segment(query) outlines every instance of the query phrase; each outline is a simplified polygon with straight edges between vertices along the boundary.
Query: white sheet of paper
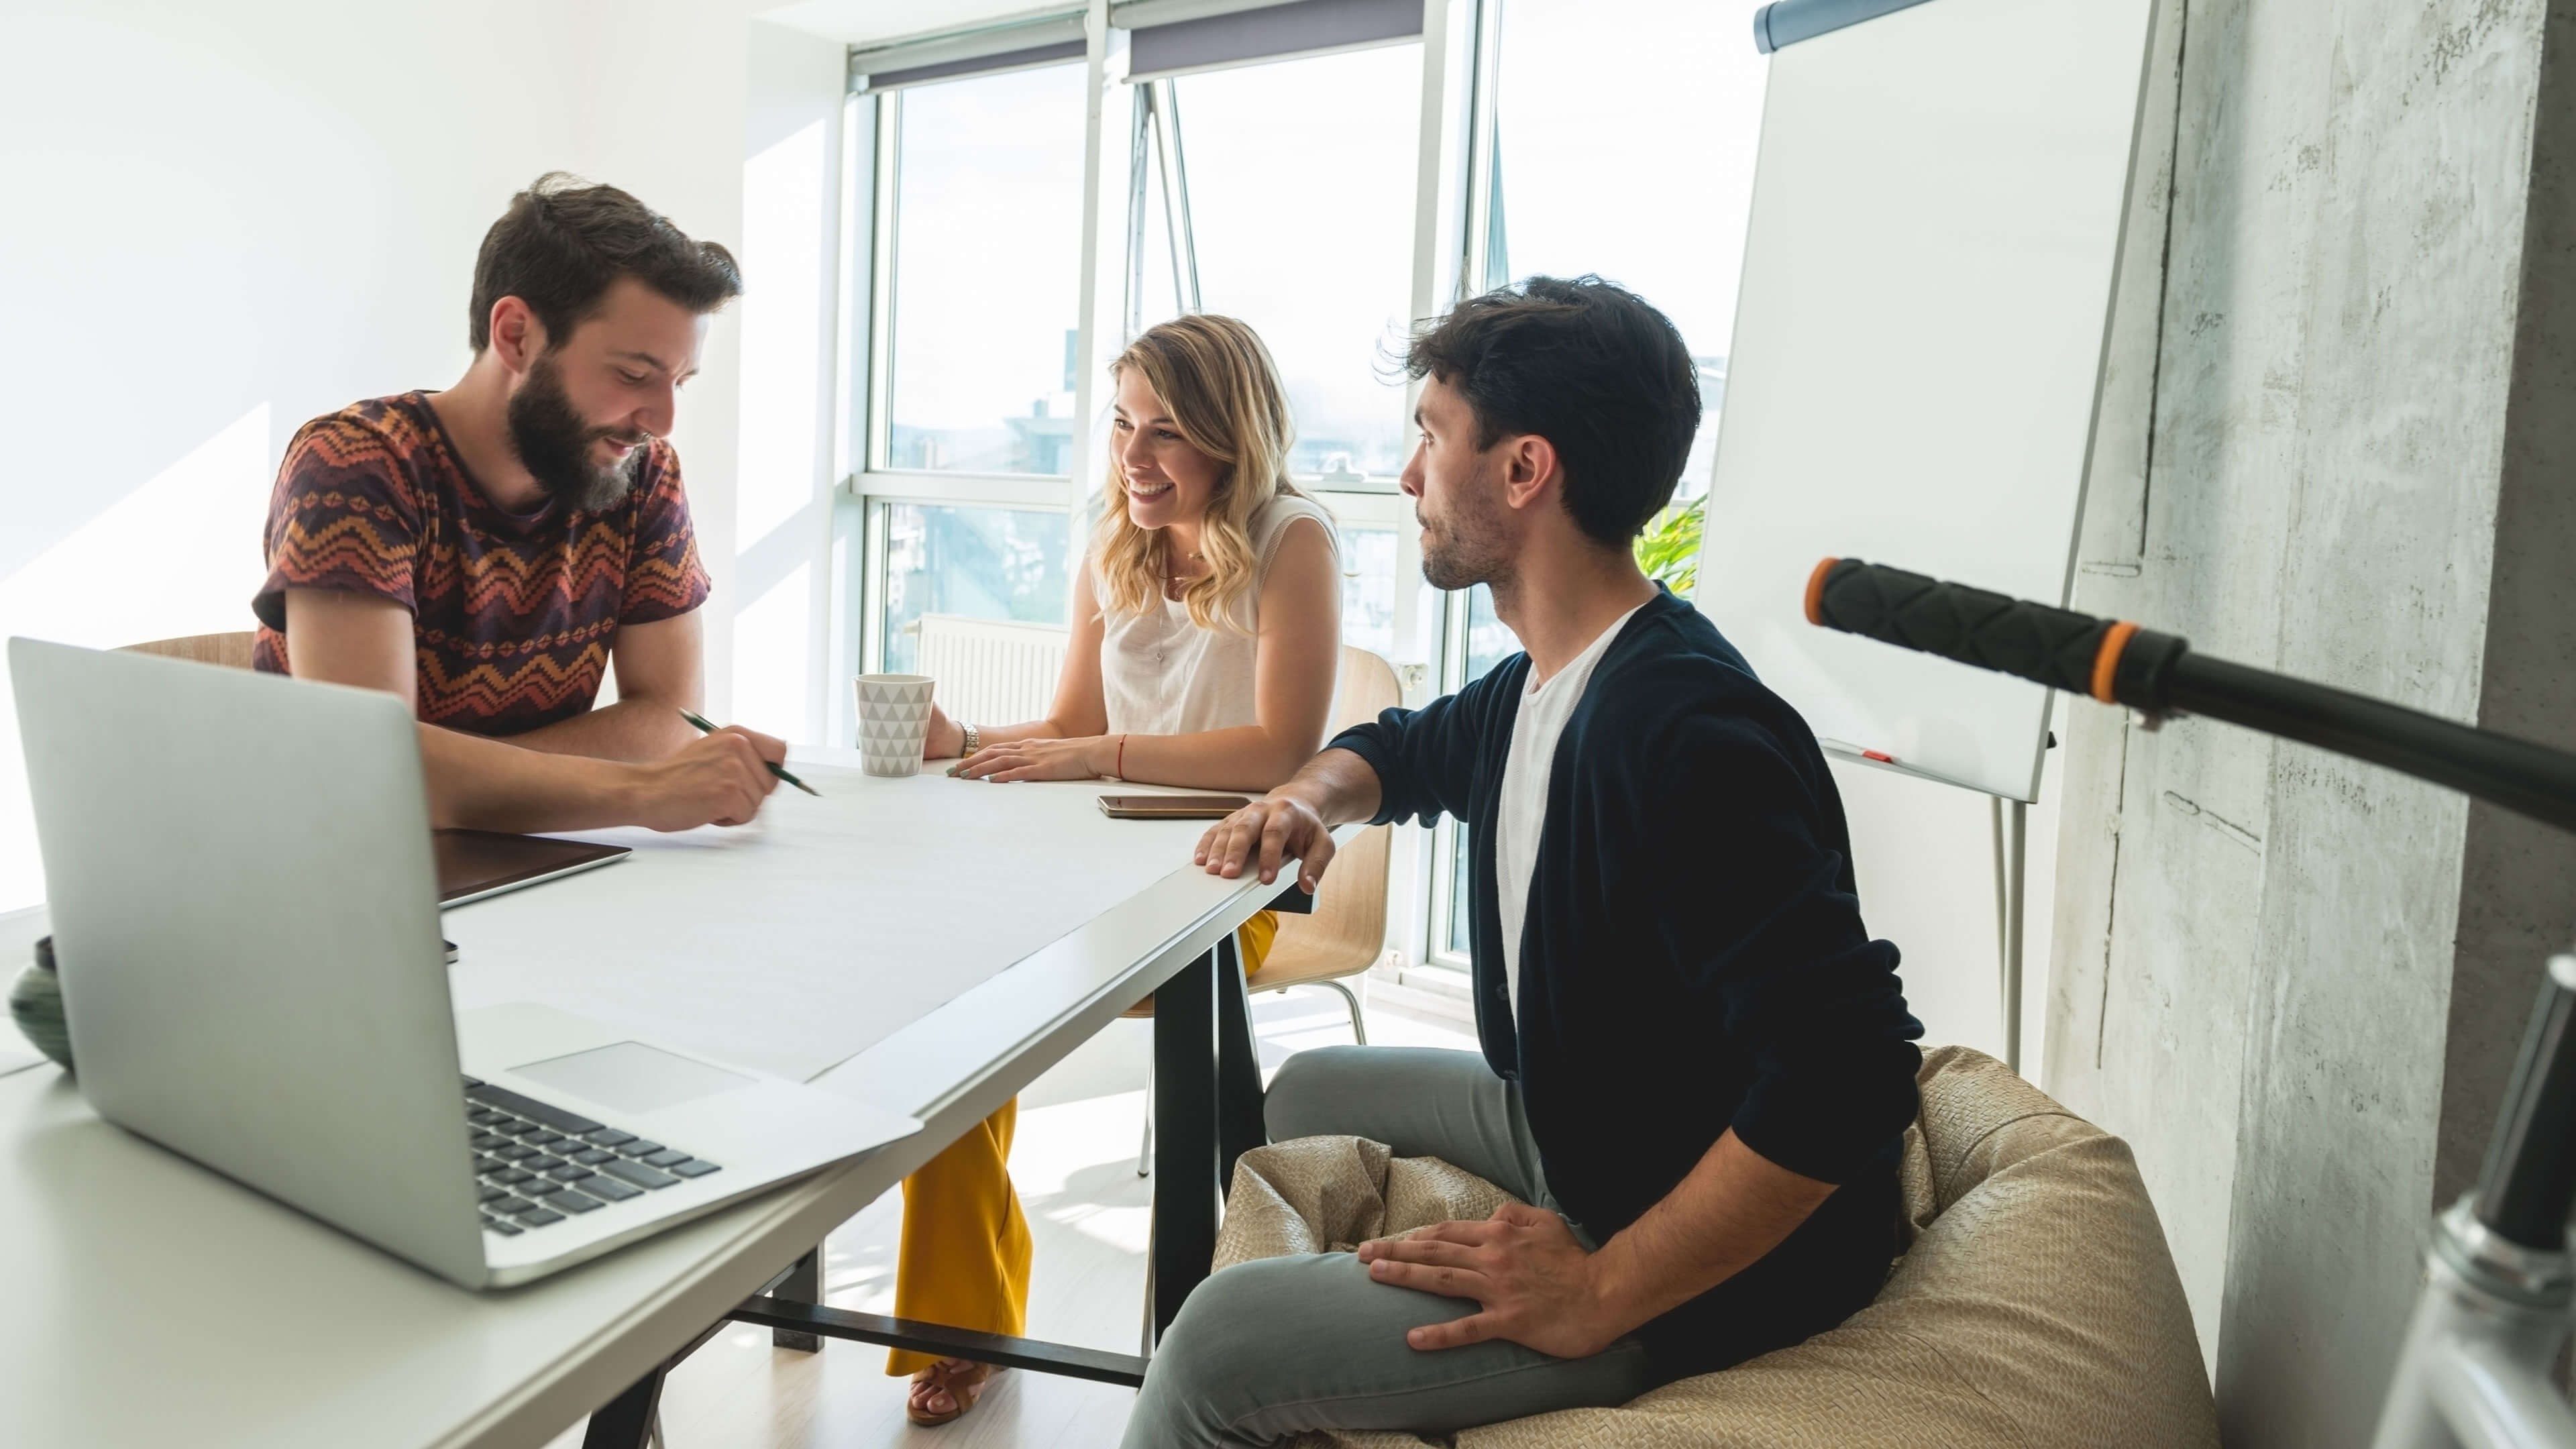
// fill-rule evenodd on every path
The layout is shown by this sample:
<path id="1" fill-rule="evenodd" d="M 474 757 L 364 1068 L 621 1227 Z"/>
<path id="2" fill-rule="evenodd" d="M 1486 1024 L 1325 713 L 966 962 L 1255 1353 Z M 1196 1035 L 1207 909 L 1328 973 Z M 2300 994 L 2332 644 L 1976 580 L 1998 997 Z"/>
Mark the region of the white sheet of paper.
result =
<path id="1" fill-rule="evenodd" d="M 1189 863 L 1205 822 L 1111 821 L 1098 811 L 1097 796 L 1134 790 L 1111 782 L 995 785 L 948 779 L 939 765 L 906 780 L 798 761 L 790 766 L 825 798 L 779 788 L 751 826 L 668 835 L 625 829 L 583 836 L 636 847 L 627 861 L 458 908 L 445 915 L 445 934 L 461 948 L 451 979 L 458 1009 L 525 999 L 625 1026 L 668 1044 L 802 1081 L 817 1076 Z"/>

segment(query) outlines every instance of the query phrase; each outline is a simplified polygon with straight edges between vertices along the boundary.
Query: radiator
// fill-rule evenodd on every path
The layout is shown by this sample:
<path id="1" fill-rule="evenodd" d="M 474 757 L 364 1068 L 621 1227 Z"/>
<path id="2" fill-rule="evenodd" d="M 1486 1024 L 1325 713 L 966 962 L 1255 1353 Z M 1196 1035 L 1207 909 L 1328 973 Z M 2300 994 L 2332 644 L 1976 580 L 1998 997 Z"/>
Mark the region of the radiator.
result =
<path id="1" fill-rule="evenodd" d="M 1062 626 L 925 614 L 919 620 L 918 671 L 935 679 L 934 701 L 953 719 L 985 725 L 1014 724 L 1043 718 L 1051 705 L 1067 646 L 1068 631 Z"/>

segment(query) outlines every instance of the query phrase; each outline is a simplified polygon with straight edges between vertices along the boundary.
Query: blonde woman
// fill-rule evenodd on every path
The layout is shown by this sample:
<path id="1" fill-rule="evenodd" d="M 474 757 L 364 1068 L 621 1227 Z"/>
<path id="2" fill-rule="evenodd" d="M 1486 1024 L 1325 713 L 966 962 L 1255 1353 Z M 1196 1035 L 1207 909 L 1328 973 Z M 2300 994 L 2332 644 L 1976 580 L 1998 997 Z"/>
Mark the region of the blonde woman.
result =
<path id="1" fill-rule="evenodd" d="M 1103 512 L 1074 588 L 1069 648 L 1048 718 L 999 727 L 952 720 L 934 709 L 925 757 L 963 756 L 953 773 L 976 781 L 1077 780 L 1109 776 L 1142 783 L 1263 793 L 1280 784 L 1320 749 L 1334 691 L 1339 647 L 1339 548 L 1327 513 L 1286 481 L 1291 419 L 1273 362 L 1255 332 L 1235 318 L 1192 314 L 1147 330 L 1111 366 L 1116 388 Z M 1031 1243 L 1006 1166 L 1016 1116 L 1011 1103 L 907 1180 L 895 1310 L 901 1316 L 1013 1336 L 1023 1332 Z M 915 1374 L 907 1415 L 919 1424 L 948 1423 L 973 1406 L 992 1372 L 987 1366 L 895 1351 L 888 1372 Z M 1276 917 L 1264 912 L 1239 933 L 1245 971 L 1257 970 L 1276 932 Z"/>

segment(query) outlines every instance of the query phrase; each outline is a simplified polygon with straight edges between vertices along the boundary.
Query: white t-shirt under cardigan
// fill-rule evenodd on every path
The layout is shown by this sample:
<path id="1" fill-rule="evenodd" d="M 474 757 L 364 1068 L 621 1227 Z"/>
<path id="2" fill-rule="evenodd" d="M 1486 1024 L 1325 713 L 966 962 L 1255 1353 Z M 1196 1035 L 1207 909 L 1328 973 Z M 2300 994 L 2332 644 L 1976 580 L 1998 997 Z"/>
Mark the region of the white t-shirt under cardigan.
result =
<path id="1" fill-rule="evenodd" d="M 1554 757 L 1560 738 L 1605 651 L 1636 612 L 1634 608 L 1618 618 L 1555 675 L 1539 683 L 1533 666 L 1531 686 L 1519 699 L 1501 786 L 1496 827 L 1496 884 L 1506 981 L 1513 1013 L 1517 1021 L 1520 956 L 1529 888 L 1544 825 Z"/>

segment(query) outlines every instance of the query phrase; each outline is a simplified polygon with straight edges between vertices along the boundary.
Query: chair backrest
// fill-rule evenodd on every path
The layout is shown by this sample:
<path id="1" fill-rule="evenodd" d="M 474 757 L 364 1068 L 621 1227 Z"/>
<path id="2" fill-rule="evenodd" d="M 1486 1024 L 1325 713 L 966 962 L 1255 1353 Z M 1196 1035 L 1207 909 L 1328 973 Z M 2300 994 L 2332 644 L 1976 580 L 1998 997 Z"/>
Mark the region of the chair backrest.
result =
<path id="1" fill-rule="evenodd" d="M 169 638 L 121 646 L 123 651 L 182 659 L 230 668 L 253 668 L 254 632 L 240 631 Z"/>
<path id="2" fill-rule="evenodd" d="M 1356 974 L 1374 965 L 1384 952 L 1392 827 L 1380 826 L 1361 833 L 1339 851 L 1318 892 L 1311 915 L 1282 915 L 1278 939 L 1260 976 L 1264 981 L 1289 975 L 1309 980 Z M 1341 651 L 1339 680 L 1326 737 L 1366 721 L 1401 703 L 1401 686 L 1393 668 L 1374 652 L 1347 645 Z"/>

